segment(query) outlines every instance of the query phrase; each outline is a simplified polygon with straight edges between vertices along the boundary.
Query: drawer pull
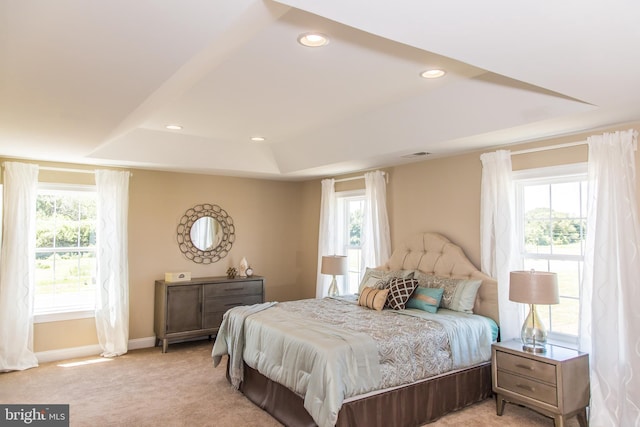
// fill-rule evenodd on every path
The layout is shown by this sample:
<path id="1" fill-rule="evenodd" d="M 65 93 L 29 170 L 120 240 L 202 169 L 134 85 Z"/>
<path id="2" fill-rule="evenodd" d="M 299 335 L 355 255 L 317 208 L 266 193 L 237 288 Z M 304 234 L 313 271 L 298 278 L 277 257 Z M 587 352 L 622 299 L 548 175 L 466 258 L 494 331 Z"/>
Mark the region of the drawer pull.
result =
<path id="1" fill-rule="evenodd" d="M 233 288 L 225 288 L 225 291 L 236 291 L 243 290 L 243 287 L 237 287 Z"/>
<path id="2" fill-rule="evenodd" d="M 533 366 L 520 364 L 516 364 L 515 366 L 519 368 L 528 370 L 533 371 L 536 369 Z"/>
<path id="3" fill-rule="evenodd" d="M 225 307 L 229 307 L 240 306 L 244 304 L 240 302 L 236 302 L 234 303 L 229 303 L 225 304 Z"/>
<path id="4" fill-rule="evenodd" d="M 534 391 L 535 393 L 535 388 L 527 385 L 525 384 L 518 384 L 520 383 L 516 384 L 517 387 L 528 391 L 533 393 Z"/>

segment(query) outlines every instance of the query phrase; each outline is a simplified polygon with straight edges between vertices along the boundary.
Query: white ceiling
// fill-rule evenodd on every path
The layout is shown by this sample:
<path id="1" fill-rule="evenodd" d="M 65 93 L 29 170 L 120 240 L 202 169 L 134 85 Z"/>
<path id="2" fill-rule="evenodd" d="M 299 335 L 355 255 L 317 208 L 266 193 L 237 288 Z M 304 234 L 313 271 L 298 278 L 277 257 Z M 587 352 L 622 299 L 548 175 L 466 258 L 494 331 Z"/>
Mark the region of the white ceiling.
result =
<path id="1" fill-rule="evenodd" d="M 612 0 L 541 0 L 526 3 L 509 0 L 468 0 L 441 2 L 408 0 L 135 0 L 0 0 L 0 156 L 17 158 L 283 179 L 300 179 L 394 165 L 416 160 L 402 156 L 422 151 L 439 156 L 615 125 L 640 120 L 640 2 Z M 318 30 L 330 36 L 330 45 L 320 48 L 304 48 L 295 41 L 299 33 Z M 431 67 L 445 68 L 448 75 L 436 81 L 419 78 L 419 72 Z M 168 131 L 165 124 L 182 124 L 182 131 Z M 255 134 L 268 138 L 262 144 L 249 141 Z"/>

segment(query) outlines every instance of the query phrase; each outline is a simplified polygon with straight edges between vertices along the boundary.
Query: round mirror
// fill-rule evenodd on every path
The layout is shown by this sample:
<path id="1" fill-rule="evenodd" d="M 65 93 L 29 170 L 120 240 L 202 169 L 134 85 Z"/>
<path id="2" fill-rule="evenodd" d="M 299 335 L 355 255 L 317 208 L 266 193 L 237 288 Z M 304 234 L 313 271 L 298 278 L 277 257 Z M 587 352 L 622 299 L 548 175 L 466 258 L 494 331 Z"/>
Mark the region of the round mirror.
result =
<path id="1" fill-rule="evenodd" d="M 231 248 L 235 238 L 235 229 L 232 218 L 220 206 L 209 204 L 201 204 L 187 210 L 181 219 L 177 229 L 177 238 L 180 249 L 187 258 L 197 263 L 206 264 L 215 262 L 225 257 Z"/>
<path id="2" fill-rule="evenodd" d="M 202 217 L 195 221 L 191 228 L 190 235 L 193 245 L 197 248 L 203 251 L 210 251 L 219 245 L 222 240 L 222 228 L 218 222 L 218 221 L 211 217 Z"/>

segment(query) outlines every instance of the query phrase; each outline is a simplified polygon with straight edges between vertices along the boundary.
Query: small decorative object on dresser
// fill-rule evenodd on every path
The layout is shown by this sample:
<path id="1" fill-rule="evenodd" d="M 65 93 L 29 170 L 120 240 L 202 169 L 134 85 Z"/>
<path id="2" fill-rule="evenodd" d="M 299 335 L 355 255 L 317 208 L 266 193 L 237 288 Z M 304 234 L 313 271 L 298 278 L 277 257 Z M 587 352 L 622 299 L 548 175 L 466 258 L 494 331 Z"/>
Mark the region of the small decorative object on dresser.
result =
<path id="1" fill-rule="evenodd" d="M 555 427 L 564 427 L 567 419 L 577 415 L 580 427 L 587 427 L 586 407 L 589 405 L 590 395 L 589 366 L 588 354 L 575 350 L 548 344 L 545 353 L 533 353 L 522 350 L 522 344 L 518 339 L 505 342 L 492 344 L 492 380 L 493 390 L 496 394 L 497 415 L 502 415 L 506 401 L 526 406 L 554 419 Z"/>
<path id="2" fill-rule="evenodd" d="M 230 267 L 227 271 L 227 278 L 232 279 L 236 277 L 237 273 L 237 272 L 236 268 Z"/>
<path id="3" fill-rule="evenodd" d="M 246 277 L 246 271 L 249 266 L 249 265 L 245 257 L 243 257 L 240 262 L 238 269 L 238 272 L 239 276 L 244 277 Z"/>
<path id="4" fill-rule="evenodd" d="M 162 344 L 162 352 L 166 353 L 169 340 L 176 340 L 197 337 L 210 337 L 218 332 L 224 313 L 229 309 L 236 306 L 257 304 L 264 302 L 264 278 L 256 276 L 251 278 L 233 278 L 219 277 L 197 278 L 187 281 L 173 283 L 165 280 L 159 280 L 155 282 L 155 290 L 154 329 L 156 336 L 157 344 Z"/>
<path id="5" fill-rule="evenodd" d="M 253 269 L 249 266 L 246 270 L 245 273 L 247 278 L 248 277 L 252 277 L 253 275 Z"/>

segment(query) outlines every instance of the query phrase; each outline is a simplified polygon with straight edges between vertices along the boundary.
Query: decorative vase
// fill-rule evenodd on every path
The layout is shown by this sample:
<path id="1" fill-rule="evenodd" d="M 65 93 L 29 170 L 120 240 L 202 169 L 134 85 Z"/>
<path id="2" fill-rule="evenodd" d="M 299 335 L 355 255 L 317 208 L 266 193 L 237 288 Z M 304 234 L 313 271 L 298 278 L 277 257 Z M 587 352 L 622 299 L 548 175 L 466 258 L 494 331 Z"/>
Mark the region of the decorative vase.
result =
<path id="1" fill-rule="evenodd" d="M 240 278 L 241 277 L 246 277 L 246 271 L 249 267 L 248 261 L 247 261 L 245 257 L 243 257 L 240 262 L 238 270 Z"/>

